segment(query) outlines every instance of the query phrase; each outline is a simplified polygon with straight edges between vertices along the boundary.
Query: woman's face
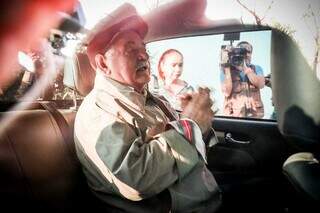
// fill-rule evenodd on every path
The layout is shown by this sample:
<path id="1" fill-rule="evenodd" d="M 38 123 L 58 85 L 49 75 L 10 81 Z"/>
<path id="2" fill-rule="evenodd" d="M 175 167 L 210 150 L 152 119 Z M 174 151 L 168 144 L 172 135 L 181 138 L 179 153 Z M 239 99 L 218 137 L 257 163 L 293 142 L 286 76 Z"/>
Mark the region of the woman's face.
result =
<path id="1" fill-rule="evenodd" d="M 166 81 L 169 80 L 173 81 L 177 79 L 181 76 L 183 69 L 183 56 L 176 52 L 172 52 L 166 55 L 165 56 L 162 63 L 162 68 L 164 76 Z"/>

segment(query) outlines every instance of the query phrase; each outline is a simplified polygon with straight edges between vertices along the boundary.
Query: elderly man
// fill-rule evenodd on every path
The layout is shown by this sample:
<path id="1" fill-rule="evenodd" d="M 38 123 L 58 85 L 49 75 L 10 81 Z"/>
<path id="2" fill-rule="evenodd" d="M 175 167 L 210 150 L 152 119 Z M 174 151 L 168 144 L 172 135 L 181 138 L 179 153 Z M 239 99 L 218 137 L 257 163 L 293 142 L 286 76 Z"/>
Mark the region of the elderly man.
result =
<path id="1" fill-rule="evenodd" d="M 116 23 L 104 23 L 97 28 L 88 44 L 87 51 L 91 65 L 96 69 L 96 77 L 94 87 L 84 100 L 77 114 L 75 124 L 75 139 L 78 156 L 81 162 L 90 187 L 95 195 L 104 202 L 126 212 L 191 212 L 215 212 L 220 205 L 221 199 L 220 191 L 213 176 L 206 166 L 205 146 L 202 137 L 210 131 L 213 114 L 208 89 L 201 89 L 190 96 L 180 118 L 169 106 L 166 102 L 149 93 L 146 86 L 150 79 L 150 72 L 149 59 L 143 39 L 147 32 L 147 26 L 140 17 L 133 13 Z M 121 7 L 116 13 L 121 14 Z"/>

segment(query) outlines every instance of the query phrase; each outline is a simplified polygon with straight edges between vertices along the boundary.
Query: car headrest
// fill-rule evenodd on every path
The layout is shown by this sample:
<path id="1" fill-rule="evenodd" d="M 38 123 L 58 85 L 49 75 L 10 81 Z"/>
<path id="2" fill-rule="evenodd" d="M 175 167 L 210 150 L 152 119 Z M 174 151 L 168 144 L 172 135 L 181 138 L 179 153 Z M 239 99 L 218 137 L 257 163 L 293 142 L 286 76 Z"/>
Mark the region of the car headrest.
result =
<path id="1" fill-rule="evenodd" d="M 94 81 L 96 73 L 95 71 L 90 64 L 89 58 L 88 58 L 87 54 L 83 51 L 77 51 L 73 58 L 74 79 L 74 85 L 76 90 L 83 96 L 85 96 L 93 89 Z"/>
<path id="2" fill-rule="evenodd" d="M 289 36 L 282 32 L 273 29 L 272 38 L 272 61 L 271 59 L 272 74 L 273 98 L 276 110 L 279 128 L 282 134 L 291 142 L 303 151 L 320 151 L 320 82 L 316 76 L 316 72 L 312 70 L 304 57 L 295 41 Z"/>

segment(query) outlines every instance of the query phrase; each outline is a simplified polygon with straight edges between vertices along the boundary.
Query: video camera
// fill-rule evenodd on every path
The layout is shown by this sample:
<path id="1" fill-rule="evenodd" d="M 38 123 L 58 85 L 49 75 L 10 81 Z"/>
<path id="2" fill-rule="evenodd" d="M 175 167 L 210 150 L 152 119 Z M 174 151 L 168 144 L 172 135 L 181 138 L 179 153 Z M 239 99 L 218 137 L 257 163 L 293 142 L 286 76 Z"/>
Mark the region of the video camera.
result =
<path id="1" fill-rule="evenodd" d="M 244 60 L 246 57 L 247 52 L 246 48 L 234 47 L 233 46 L 233 41 L 235 40 L 239 40 L 240 38 L 240 33 L 227 33 L 229 34 L 224 34 L 224 40 L 226 41 L 230 41 L 230 45 L 223 45 L 221 46 L 220 59 L 220 66 L 224 67 L 233 66 L 239 66 L 243 65 L 244 61 Z"/>

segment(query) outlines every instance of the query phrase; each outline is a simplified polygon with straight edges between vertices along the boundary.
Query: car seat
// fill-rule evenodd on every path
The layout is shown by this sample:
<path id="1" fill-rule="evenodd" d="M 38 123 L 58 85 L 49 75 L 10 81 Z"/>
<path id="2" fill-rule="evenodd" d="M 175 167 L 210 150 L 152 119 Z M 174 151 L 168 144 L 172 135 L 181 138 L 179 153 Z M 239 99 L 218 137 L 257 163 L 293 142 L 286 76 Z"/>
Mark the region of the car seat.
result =
<path id="1" fill-rule="evenodd" d="M 319 163 L 320 157 L 320 82 L 316 76 L 316 72 L 312 70 L 301 53 L 296 43 L 287 35 L 277 30 L 273 30 L 272 37 L 272 73 L 273 97 L 277 113 L 277 118 L 280 131 L 288 142 L 292 150 L 292 155 L 283 163 L 283 172 L 290 183 L 294 187 L 296 196 L 291 203 L 293 209 L 297 209 L 305 211 L 310 210 L 320 209 L 320 167 Z"/>

